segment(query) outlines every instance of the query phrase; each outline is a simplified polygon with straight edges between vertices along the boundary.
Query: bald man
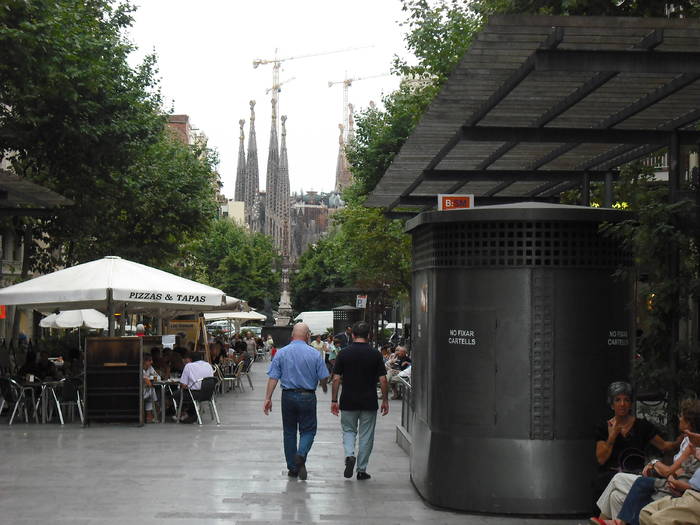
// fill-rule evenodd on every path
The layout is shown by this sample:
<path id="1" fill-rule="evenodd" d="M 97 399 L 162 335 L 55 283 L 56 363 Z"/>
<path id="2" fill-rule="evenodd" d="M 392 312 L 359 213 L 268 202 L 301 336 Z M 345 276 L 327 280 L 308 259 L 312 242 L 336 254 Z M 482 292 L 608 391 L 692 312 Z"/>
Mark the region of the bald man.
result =
<path id="1" fill-rule="evenodd" d="M 272 409 L 272 395 L 279 381 L 281 382 L 282 392 L 281 406 L 284 449 L 289 478 L 307 479 L 306 460 L 314 439 L 317 427 L 316 404 L 316 389 L 319 382 L 325 394 L 327 390 L 328 370 L 320 353 L 309 345 L 311 333 L 306 323 L 299 323 L 294 326 L 292 333 L 292 342 L 276 352 L 268 371 L 268 382 L 263 410 L 267 416 Z"/>

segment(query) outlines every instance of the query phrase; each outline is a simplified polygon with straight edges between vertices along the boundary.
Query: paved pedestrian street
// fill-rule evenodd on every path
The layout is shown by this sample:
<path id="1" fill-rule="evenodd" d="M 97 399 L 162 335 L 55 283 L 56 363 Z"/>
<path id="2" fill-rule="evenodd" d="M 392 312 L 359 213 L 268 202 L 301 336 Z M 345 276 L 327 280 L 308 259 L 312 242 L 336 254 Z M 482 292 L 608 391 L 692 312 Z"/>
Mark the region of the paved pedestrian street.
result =
<path id="1" fill-rule="evenodd" d="M 39 425 L 20 422 L 8 428 L 5 417 L 0 432 L 2 459 L 0 470 L 0 523 L 10 525 L 63 524 L 82 525 L 181 524 L 295 524 L 318 523 L 331 525 L 396 524 L 556 524 L 573 525 L 583 520 L 542 520 L 469 515 L 434 509 L 424 503 L 410 483 L 408 457 L 395 443 L 395 427 L 400 418 L 400 401 L 392 401 L 390 415 L 379 417 L 375 444 L 368 471 L 374 478 L 361 482 L 343 479 L 343 455 L 338 418 L 329 413 L 330 395 L 319 392 L 319 430 L 307 463 L 308 481 L 288 480 L 283 459 L 279 391 L 275 394 L 272 414 L 266 418 L 262 412 L 267 362 L 253 365 L 254 391 L 230 392 L 220 397 L 218 405 L 223 424 L 217 427 L 206 413 L 203 425 L 151 424 L 142 428 L 119 425 L 100 425 L 84 429 L 74 422 L 62 428 L 56 424 Z"/>

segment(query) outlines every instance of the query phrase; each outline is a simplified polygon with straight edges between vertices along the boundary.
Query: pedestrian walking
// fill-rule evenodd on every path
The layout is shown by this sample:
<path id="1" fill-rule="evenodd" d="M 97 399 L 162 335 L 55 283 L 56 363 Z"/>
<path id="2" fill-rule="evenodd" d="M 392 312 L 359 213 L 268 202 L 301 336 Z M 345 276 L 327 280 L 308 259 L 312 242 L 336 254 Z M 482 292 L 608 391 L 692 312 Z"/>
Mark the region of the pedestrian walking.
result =
<path id="1" fill-rule="evenodd" d="M 337 355 L 333 372 L 331 411 L 336 416 L 341 412 L 341 424 L 345 457 L 344 478 L 351 478 L 357 461 L 357 480 L 366 480 L 372 477 L 366 472 L 373 445 L 378 405 L 376 387 L 378 381 L 380 382 L 382 397 L 381 412 L 383 416 L 389 413 L 388 394 L 388 383 L 386 377 L 386 370 L 381 353 L 373 349 L 368 342 L 370 326 L 366 321 L 359 321 L 352 326 L 352 342 Z M 342 378 L 342 393 L 338 404 L 338 394 Z M 355 453 L 357 441 L 357 458 Z"/>
<path id="2" fill-rule="evenodd" d="M 313 443 L 317 428 L 316 399 L 316 389 L 320 381 L 323 391 L 327 393 L 327 382 L 329 374 L 321 354 L 308 344 L 310 340 L 310 331 L 306 323 L 298 323 L 293 327 L 291 343 L 278 350 L 273 358 L 268 371 L 269 376 L 263 410 L 267 416 L 272 409 L 272 395 L 279 381 L 282 389 L 281 404 L 284 449 L 288 472 L 288 476 L 294 478 L 307 479 L 306 460 Z"/>

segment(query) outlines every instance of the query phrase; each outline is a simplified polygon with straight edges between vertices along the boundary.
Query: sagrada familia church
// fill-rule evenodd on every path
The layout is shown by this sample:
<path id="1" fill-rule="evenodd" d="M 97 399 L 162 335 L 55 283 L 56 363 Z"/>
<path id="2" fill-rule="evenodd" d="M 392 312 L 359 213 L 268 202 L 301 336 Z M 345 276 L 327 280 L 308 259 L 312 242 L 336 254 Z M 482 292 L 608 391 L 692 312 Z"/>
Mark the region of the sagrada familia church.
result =
<path id="1" fill-rule="evenodd" d="M 351 176 L 345 153 L 345 142 L 352 139 L 352 116 L 347 130 L 340 124 L 339 148 L 334 191 L 329 193 L 306 192 L 299 195 L 291 195 L 286 140 L 286 116 L 281 116 L 281 136 L 278 141 L 276 100 L 272 98 L 271 128 L 267 163 L 265 192 L 260 191 L 257 141 L 255 127 L 255 101 L 251 101 L 247 153 L 245 147 L 244 120 L 240 120 L 239 151 L 234 200 L 244 203 L 245 223 L 251 231 L 263 233 L 270 236 L 283 261 L 282 274 L 282 294 L 279 307 L 280 314 L 291 313 L 288 282 L 290 268 L 306 247 L 320 238 L 326 230 L 330 213 L 343 205 L 340 195 L 341 190 L 350 184 Z"/>

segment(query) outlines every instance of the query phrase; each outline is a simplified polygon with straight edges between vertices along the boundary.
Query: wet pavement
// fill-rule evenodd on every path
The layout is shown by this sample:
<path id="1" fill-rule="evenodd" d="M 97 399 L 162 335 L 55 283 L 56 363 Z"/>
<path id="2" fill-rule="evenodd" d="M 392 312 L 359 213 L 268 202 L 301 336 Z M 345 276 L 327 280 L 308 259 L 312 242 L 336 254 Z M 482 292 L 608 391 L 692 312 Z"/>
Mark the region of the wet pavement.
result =
<path id="1" fill-rule="evenodd" d="M 0 419 L 2 458 L 0 465 L 0 523 L 9 525 L 50 524 L 100 525 L 163 524 L 296 524 L 319 523 L 330 525 L 401 524 L 457 524 L 468 525 L 523 524 L 574 525 L 584 520 L 544 520 L 472 515 L 435 509 L 425 504 L 410 482 L 408 456 L 395 444 L 396 426 L 400 419 L 401 401 L 392 401 L 390 415 L 378 418 L 374 449 L 368 470 L 373 476 L 369 481 L 345 480 L 339 419 L 329 413 L 330 395 L 319 392 L 319 429 L 307 462 L 308 481 L 289 480 L 283 458 L 279 390 L 274 394 L 272 415 L 266 417 L 262 412 L 267 362 L 258 362 L 252 368 L 254 389 L 226 393 L 217 400 L 222 426 L 217 426 L 206 413 L 203 425 L 151 424 L 142 428 L 122 425 L 101 425 L 83 429 L 78 423 L 37 425 L 20 422 L 8 428 L 5 416 Z"/>

